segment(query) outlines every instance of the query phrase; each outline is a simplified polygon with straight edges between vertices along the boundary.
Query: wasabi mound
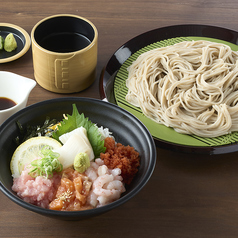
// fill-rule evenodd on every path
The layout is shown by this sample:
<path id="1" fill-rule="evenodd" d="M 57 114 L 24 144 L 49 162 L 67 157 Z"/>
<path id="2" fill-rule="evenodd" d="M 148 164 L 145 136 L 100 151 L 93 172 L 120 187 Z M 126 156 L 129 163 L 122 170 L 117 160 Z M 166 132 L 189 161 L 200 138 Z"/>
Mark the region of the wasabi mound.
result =
<path id="1" fill-rule="evenodd" d="M 4 50 L 8 52 L 11 52 L 17 48 L 17 43 L 12 33 L 11 33 L 7 35 L 4 42 Z"/>
<path id="2" fill-rule="evenodd" d="M 0 37 L 0 50 L 2 50 L 4 46 L 4 39 L 1 35 Z"/>

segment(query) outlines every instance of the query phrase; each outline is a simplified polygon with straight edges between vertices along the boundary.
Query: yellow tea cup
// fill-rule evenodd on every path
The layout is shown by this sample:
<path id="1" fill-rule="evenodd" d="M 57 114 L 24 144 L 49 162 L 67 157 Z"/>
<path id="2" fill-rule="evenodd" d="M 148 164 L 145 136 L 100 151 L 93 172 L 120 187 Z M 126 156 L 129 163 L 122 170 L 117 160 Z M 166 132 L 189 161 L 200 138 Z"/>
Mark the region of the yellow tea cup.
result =
<path id="1" fill-rule="evenodd" d="M 48 17 L 37 23 L 33 28 L 31 33 L 34 74 L 37 83 L 44 88 L 50 91 L 58 93 L 72 93 L 81 91 L 87 88 L 94 82 L 96 75 L 97 55 L 98 33 L 96 27 L 88 20 L 80 16 L 65 14 L 61 14 Z"/>

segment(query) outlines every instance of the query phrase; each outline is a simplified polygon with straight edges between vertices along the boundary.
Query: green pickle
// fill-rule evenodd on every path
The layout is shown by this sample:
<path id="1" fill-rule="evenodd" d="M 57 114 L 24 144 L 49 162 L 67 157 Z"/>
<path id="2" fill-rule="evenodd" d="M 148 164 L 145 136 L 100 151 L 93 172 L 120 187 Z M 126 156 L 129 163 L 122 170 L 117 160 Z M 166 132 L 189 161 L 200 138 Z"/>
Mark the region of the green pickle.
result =
<path id="1" fill-rule="evenodd" d="M 8 52 L 11 52 L 17 48 L 17 43 L 12 33 L 9 33 L 6 37 L 4 43 L 4 50 Z"/>

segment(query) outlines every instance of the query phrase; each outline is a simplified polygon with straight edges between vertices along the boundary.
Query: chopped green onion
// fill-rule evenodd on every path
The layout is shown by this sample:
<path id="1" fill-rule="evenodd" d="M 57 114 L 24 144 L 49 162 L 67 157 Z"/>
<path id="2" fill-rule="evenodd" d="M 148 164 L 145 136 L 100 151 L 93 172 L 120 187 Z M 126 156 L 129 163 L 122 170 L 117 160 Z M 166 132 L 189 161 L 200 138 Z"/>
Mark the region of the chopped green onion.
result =
<path id="1" fill-rule="evenodd" d="M 41 150 L 42 158 L 40 159 L 38 159 L 31 162 L 32 169 L 31 170 L 29 173 L 32 177 L 43 176 L 47 178 L 52 178 L 54 172 L 60 172 L 63 170 L 63 166 L 62 165 L 58 159 L 59 155 L 58 153 L 54 152 L 50 149 L 46 148 L 44 148 Z"/>

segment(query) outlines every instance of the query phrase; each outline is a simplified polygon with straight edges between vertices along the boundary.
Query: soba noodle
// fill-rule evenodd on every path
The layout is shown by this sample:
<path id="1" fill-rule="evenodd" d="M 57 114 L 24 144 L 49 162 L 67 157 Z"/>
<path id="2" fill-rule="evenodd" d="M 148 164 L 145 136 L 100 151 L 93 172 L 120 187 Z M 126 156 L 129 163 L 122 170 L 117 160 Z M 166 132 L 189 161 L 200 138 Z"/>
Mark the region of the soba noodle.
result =
<path id="1" fill-rule="evenodd" d="M 197 135 L 203 137 L 215 137 L 236 131 L 238 130 L 238 53 L 234 51 L 228 46 L 224 44 L 205 41 L 186 41 L 174 45 L 156 49 L 143 53 L 132 64 L 128 69 L 129 73 L 126 83 L 128 90 L 126 100 L 136 107 L 140 107 L 145 116 L 159 123 L 172 128 L 180 133 Z"/>

